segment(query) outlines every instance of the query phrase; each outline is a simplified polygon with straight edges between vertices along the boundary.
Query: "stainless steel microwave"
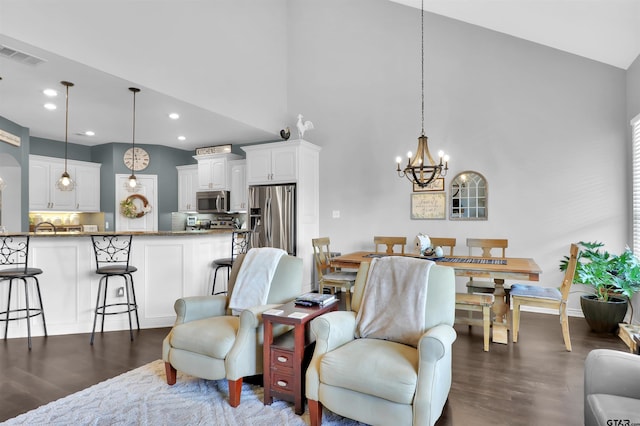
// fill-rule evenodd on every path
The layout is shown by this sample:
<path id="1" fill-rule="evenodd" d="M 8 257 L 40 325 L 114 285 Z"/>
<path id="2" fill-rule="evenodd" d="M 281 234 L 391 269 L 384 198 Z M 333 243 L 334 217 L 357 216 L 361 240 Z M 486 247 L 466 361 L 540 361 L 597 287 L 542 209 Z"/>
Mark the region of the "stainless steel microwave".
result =
<path id="1" fill-rule="evenodd" d="M 228 212 L 230 208 L 230 191 L 201 191 L 196 193 L 197 209 L 198 213 L 213 213 Z"/>

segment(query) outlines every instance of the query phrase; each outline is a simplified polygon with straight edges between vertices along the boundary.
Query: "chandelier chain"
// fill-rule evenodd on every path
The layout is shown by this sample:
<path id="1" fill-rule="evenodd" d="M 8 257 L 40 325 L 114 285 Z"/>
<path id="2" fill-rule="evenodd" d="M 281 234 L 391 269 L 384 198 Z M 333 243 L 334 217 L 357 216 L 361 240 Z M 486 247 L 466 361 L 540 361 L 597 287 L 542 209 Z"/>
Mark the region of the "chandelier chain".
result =
<path id="1" fill-rule="evenodd" d="M 424 0 L 422 0 L 421 5 L 421 135 L 425 135 L 424 126 L 424 119 L 425 111 L 424 104 Z"/>

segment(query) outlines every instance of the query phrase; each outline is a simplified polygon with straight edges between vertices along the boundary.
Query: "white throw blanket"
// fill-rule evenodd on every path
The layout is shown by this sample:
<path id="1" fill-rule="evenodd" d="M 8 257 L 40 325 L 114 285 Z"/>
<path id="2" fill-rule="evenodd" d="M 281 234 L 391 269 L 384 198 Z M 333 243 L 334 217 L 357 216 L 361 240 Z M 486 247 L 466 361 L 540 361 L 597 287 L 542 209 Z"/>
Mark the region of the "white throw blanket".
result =
<path id="1" fill-rule="evenodd" d="M 356 318 L 356 337 L 388 340 L 417 347 L 419 340 L 425 329 L 425 321 L 427 290 L 427 284 L 429 271 L 434 262 L 427 260 L 398 256 L 372 259 L 369 271 L 361 305 Z"/>
<path id="2" fill-rule="evenodd" d="M 232 310 L 233 315 L 239 315 L 242 310 L 255 306 L 266 304 L 272 279 L 281 257 L 287 254 L 285 250 L 274 248 L 255 248 L 248 251 L 242 263 L 240 271 L 238 273 L 228 307 Z"/>

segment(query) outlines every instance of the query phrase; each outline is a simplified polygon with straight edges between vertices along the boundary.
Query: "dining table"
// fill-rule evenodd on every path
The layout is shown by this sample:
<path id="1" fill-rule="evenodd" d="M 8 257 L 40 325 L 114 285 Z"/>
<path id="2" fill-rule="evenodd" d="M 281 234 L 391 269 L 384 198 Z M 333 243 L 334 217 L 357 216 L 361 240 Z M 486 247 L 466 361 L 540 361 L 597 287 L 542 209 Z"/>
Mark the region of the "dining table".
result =
<path id="1" fill-rule="evenodd" d="M 495 285 L 494 296 L 495 300 L 492 309 L 494 316 L 492 341 L 496 343 L 507 344 L 509 327 L 508 320 L 510 308 L 505 299 L 504 280 L 531 281 L 539 281 L 539 277 L 542 271 L 533 258 L 495 258 L 472 256 L 449 256 L 437 257 L 423 256 L 413 253 L 381 253 L 366 251 L 358 251 L 334 257 L 331 261 L 331 265 L 336 268 L 349 269 L 358 269 L 362 262 L 369 262 L 375 258 L 387 256 L 407 256 L 430 260 L 439 265 L 453 267 L 456 276 L 493 279 Z"/>

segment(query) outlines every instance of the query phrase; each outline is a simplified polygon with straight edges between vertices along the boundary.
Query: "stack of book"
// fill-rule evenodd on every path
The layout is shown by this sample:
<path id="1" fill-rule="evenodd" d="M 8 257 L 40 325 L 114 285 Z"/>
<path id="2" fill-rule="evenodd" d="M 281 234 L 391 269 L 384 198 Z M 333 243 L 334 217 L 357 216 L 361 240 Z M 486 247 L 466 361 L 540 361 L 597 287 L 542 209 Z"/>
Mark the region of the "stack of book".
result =
<path id="1" fill-rule="evenodd" d="M 318 306 L 322 307 L 337 301 L 337 298 L 332 294 L 309 293 L 305 293 L 297 297 L 294 302 L 296 305 L 308 307 Z"/>

